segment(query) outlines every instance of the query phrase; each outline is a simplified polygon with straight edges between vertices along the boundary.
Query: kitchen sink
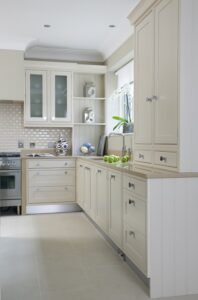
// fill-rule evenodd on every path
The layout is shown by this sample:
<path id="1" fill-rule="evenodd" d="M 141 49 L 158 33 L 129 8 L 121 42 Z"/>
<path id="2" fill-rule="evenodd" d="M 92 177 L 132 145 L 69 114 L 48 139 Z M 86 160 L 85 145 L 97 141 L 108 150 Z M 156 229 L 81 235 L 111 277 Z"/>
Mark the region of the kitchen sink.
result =
<path id="1" fill-rule="evenodd" d="M 26 156 L 30 157 L 34 157 L 32 158 L 37 157 L 52 157 L 56 156 L 50 153 L 29 153 L 31 154 L 26 154 Z"/>

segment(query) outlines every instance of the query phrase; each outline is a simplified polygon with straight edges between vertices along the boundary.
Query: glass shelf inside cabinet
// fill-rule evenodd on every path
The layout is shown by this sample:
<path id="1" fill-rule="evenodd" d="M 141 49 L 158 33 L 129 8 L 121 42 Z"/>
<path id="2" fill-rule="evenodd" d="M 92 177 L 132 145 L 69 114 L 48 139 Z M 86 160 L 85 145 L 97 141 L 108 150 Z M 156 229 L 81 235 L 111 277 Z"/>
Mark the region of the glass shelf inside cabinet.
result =
<path id="1" fill-rule="evenodd" d="M 61 75 L 56 75 L 55 78 L 55 118 L 63 118 L 67 117 L 67 76 Z"/>
<path id="2" fill-rule="evenodd" d="M 30 114 L 31 118 L 38 118 L 42 117 L 43 113 L 43 88 L 42 75 L 38 74 L 31 74 L 30 77 Z"/>

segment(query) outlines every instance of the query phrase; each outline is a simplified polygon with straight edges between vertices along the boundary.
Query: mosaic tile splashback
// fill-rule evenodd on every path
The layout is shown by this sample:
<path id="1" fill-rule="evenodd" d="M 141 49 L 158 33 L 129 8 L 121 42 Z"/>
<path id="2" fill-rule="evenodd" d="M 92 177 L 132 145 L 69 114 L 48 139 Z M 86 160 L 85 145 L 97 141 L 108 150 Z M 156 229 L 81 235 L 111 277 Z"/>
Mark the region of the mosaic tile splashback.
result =
<path id="1" fill-rule="evenodd" d="M 56 142 L 61 132 L 65 136 L 69 144 L 70 148 L 72 144 L 72 129 L 70 128 L 25 128 L 23 124 L 24 120 L 23 109 L 23 104 L 19 103 L 0 103 L 0 151 L 14 151 L 18 150 L 18 141 L 24 141 L 24 148 L 30 148 L 30 143 L 35 143 L 37 148 L 48 148 L 48 143 L 52 143 Z"/>

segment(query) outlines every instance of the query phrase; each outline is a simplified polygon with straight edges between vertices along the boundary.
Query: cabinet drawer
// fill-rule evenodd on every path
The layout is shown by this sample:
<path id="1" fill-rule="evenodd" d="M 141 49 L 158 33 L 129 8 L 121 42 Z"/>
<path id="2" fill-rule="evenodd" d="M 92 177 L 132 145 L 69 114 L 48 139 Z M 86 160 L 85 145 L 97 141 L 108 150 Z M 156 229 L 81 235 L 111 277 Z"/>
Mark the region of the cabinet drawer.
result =
<path id="1" fill-rule="evenodd" d="M 71 168 L 75 167 L 75 160 L 57 159 L 30 159 L 28 162 L 28 167 L 31 168 L 65 168 L 67 167 Z"/>
<path id="2" fill-rule="evenodd" d="M 125 191 L 124 192 L 124 205 L 123 209 L 124 215 L 124 221 L 131 225 L 135 228 L 140 232 L 145 235 L 146 229 L 146 203 L 143 201 L 134 196 L 132 193 Z"/>
<path id="3" fill-rule="evenodd" d="M 125 190 L 131 191 L 136 194 L 142 197 L 146 197 L 146 182 L 144 181 L 142 181 L 130 176 L 130 177 L 125 175 L 123 181 L 123 185 Z"/>
<path id="4" fill-rule="evenodd" d="M 155 153 L 154 159 L 155 163 L 155 164 L 167 166 L 173 167 L 177 167 L 177 153 L 173 152 L 162 152 L 158 151 L 156 152 Z"/>
<path id="5" fill-rule="evenodd" d="M 152 153 L 151 151 L 141 150 L 135 150 L 135 152 L 134 157 L 135 161 L 148 163 L 152 163 Z"/>
<path id="6" fill-rule="evenodd" d="M 146 275 L 147 271 L 146 252 L 146 239 L 144 235 L 139 232 L 134 228 L 126 223 L 124 223 L 124 238 L 123 245 L 124 251 L 126 254 L 137 267 Z"/>
<path id="7" fill-rule="evenodd" d="M 54 203 L 73 202 L 75 201 L 75 187 L 71 186 L 66 186 L 64 187 L 30 187 L 29 190 L 29 199 L 28 203 L 31 204 Z"/>
<path id="8" fill-rule="evenodd" d="M 69 169 L 64 169 L 44 170 L 30 170 L 28 171 L 29 181 L 29 186 L 60 186 L 71 185 L 75 185 L 75 169 L 71 169 L 67 168 Z"/>

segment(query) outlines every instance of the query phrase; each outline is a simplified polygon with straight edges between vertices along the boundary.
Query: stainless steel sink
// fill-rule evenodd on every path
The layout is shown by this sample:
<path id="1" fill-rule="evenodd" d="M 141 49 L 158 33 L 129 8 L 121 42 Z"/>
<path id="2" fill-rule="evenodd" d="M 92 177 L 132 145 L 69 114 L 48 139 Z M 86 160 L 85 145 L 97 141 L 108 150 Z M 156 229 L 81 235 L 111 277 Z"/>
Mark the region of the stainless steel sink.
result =
<path id="1" fill-rule="evenodd" d="M 29 153 L 31 154 L 26 154 L 26 156 L 35 158 L 38 157 L 52 157 L 56 156 L 50 153 Z"/>

